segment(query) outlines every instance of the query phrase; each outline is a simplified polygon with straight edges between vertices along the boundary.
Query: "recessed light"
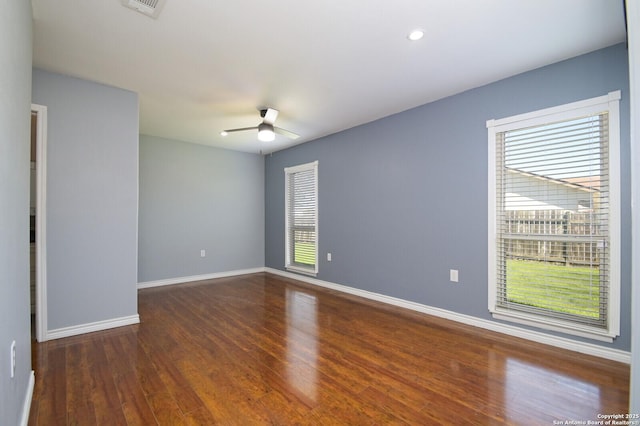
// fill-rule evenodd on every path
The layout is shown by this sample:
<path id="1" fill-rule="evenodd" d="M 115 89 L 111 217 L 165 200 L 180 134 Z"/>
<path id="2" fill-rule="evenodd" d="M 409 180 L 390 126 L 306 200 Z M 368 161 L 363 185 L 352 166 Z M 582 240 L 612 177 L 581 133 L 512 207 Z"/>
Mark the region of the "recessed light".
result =
<path id="1" fill-rule="evenodd" d="M 407 37 L 409 40 L 414 41 L 420 40 L 424 35 L 424 31 L 419 29 L 417 29 L 410 32 Z"/>
<path id="2" fill-rule="evenodd" d="M 221 131 L 220 134 L 222 136 L 227 136 L 228 134 L 229 133 L 225 131 Z"/>

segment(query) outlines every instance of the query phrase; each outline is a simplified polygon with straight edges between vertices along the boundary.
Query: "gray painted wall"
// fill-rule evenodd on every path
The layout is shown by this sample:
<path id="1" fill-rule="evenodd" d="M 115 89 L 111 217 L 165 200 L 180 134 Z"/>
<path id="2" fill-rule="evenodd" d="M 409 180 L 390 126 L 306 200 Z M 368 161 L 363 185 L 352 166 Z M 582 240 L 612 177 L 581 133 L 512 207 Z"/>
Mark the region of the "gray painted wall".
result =
<path id="1" fill-rule="evenodd" d="M 32 23 L 30 2 L 19 0 L 3 1 L 0 16 L 0 105 L 0 420 L 1 424 L 18 425 L 26 394 L 31 368 L 29 280 L 29 172 L 32 44 Z M 17 358 L 15 378 L 10 379 L 10 344 L 16 340 Z"/>
<path id="2" fill-rule="evenodd" d="M 266 156 L 265 173 L 265 261 L 267 267 L 284 269 L 284 167 L 318 160 L 320 279 L 485 319 L 491 319 L 487 306 L 487 145 L 486 121 L 602 95 L 621 89 L 622 229 L 630 230 L 629 100 L 627 53 L 624 45 L 618 45 L 500 81 L 311 142 Z M 624 350 L 630 350 L 630 236 L 626 230 L 622 235 L 622 311 L 621 336 L 609 346 Z M 449 283 L 449 269 L 460 270 L 460 283 Z M 332 262 L 326 262 L 326 252 L 332 252 Z"/>
<path id="3" fill-rule="evenodd" d="M 264 266 L 264 162 L 262 156 L 220 149 L 149 136 L 140 135 L 140 204 L 138 281 L 143 282 L 239 270 Z M 206 257 L 200 257 L 201 249 L 206 250 Z"/>
<path id="4" fill-rule="evenodd" d="M 47 164 L 47 287 L 48 329 L 50 330 L 137 315 L 137 210 L 138 188 L 138 99 L 135 93 L 71 77 L 33 69 L 33 102 L 48 107 Z"/>

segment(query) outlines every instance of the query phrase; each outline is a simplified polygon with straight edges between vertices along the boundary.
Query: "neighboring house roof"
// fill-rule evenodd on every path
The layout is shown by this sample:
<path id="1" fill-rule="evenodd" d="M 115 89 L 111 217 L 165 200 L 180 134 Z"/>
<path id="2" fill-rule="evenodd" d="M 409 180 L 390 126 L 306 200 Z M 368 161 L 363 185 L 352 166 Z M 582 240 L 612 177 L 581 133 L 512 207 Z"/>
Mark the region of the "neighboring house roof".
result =
<path id="1" fill-rule="evenodd" d="M 590 176 L 559 179 L 549 177 L 513 168 L 505 167 L 509 172 L 537 179 L 544 181 L 559 184 L 574 189 L 582 190 L 589 193 L 600 192 L 600 176 Z"/>

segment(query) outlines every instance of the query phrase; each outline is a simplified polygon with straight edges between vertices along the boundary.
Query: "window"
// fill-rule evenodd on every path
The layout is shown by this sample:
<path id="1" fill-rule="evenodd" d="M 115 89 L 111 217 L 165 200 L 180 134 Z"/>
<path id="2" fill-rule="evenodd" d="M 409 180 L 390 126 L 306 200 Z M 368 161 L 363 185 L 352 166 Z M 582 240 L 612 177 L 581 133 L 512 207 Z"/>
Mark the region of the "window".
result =
<path id="1" fill-rule="evenodd" d="M 317 275 L 318 251 L 317 180 L 318 161 L 285 169 L 286 235 L 286 269 L 312 275 Z"/>
<path id="2" fill-rule="evenodd" d="M 496 318 L 611 342 L 619 333 L 619 192 L 619 91 L 600 97 L 503 119 L 487 121 L 489 152 L 489 309 Z"/>

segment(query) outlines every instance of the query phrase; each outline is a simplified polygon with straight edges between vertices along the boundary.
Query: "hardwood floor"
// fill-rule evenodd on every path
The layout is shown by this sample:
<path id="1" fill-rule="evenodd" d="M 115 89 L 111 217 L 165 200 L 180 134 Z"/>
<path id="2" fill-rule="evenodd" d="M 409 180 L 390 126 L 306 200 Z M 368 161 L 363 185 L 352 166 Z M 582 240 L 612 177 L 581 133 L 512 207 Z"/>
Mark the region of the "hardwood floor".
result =
<path id="1" fill-rule="evenodd" d="M 565 351 L 305 285 L 267 273 L 139 290 L 140 324 L 34 345 L 33 359 L 36 381 L 29 425 L 197 425 L 310 424 L 314 425 L 453 424 L 493 424 L 552 425 L 554 420 L 596 421 L 598 415 L 628 412 L 629 366 Z"/>

